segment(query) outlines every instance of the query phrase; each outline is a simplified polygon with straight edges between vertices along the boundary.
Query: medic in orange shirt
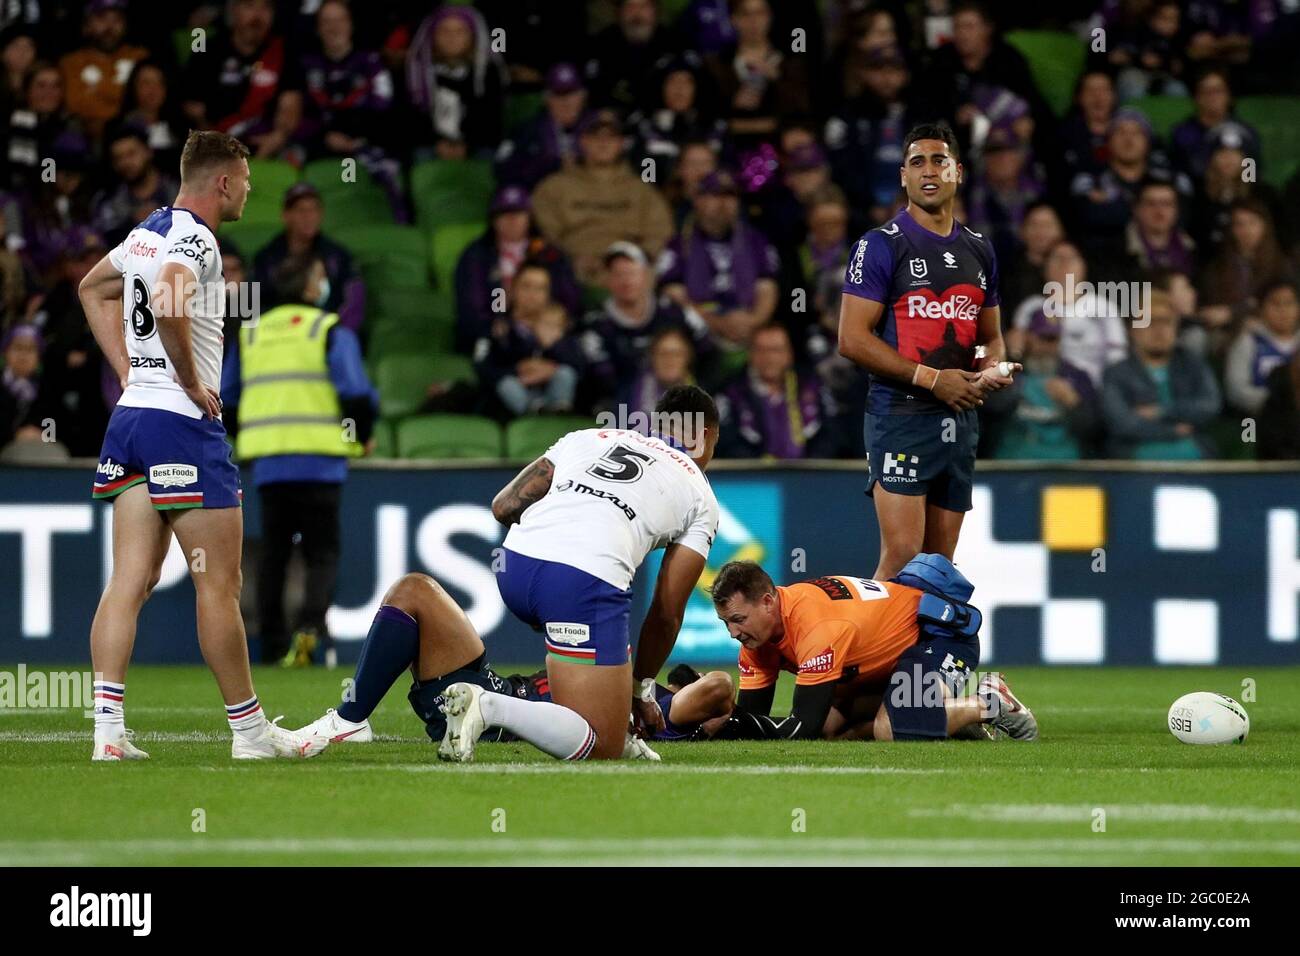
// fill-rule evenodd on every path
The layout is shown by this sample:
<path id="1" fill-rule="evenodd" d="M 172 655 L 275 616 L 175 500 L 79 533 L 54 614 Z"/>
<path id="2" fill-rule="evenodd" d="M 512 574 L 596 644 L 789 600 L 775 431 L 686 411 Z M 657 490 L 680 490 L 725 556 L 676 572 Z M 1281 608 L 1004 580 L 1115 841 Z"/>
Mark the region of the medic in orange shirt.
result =
<path id="1" fill-rule="evenodd" d="M 1038 726 L 1031 712 L 1012 694 L 1001 674 L 984 674 L 975 696 L 963 696 L 964 685 L 979 663 L 979 611 L 964 602 L 974 588 L 942 555 L 920 555 L 895 579 L 883 582 L 847 575 L 827 576 L 778 588 L 758 564 L 746 561 L 729 562 L 719 572 L 710 591 L 719 617 L 742 647 L 739 657 L 740 687 L 735 711 L 717 739 L 814 739 L 841 734 L 857 702 L 884 694 L 870 727 L 876 740 L 942 739 L 951 736 L 994 736 L 982 730 L 986 727 L 1017 740 L 1035 740 Z M 791 717 L 778 721 L 769 716 L 778 675 L 783 670 L 797 675 Z"/>

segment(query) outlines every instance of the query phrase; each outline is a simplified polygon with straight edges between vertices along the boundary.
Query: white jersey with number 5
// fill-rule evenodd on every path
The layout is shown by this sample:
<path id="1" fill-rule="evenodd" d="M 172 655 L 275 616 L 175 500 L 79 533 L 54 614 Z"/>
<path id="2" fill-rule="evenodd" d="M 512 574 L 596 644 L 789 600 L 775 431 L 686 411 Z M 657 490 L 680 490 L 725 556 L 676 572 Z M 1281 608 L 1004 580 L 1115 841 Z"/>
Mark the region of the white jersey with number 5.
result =
<path id="1" fill-rule="evenodd" d="M 192 271 L 201 287 L 190 303 L 190 335 L 193 360 L 199 380 L 217 390 L 220 386 L 223 345 L 223 325 L 226 299 L 221 259 L 215 236 L 204 222 L 186 209 L 162 206 L 134 228 L 109 254 L 111 264 L 123 275 L 123 315 L 125 338 L 131 366 L 127 387 L 118 404 L 123 406 L 164 409 L 197 419 L 203 415 L 175 378 L 174 368 L 160 341 L 150 295 L 164 263 L 179 262 Z"/>
<path id="2" fill-rule="evenodd" d="M 706 477 L 688 455 L 658 438 L 618 429 L 586 429 L 563 436 L 544 455 L 555 466 L 550 491 L 526 509 L 519 523 L 512 527 L 503 544 L 510 550 L 531 557 L 576 567 L 620 589 L 627 589 L 648 552 L 677 543 L 707 557 L 718 527 L 719 507 Z"/>

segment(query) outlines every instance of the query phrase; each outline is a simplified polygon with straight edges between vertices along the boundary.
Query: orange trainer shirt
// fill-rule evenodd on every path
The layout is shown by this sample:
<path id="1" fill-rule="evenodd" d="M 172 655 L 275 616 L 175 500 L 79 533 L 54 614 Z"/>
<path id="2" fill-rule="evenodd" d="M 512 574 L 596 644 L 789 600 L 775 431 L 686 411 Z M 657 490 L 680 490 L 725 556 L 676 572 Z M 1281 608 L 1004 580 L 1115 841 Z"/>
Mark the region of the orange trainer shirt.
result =
<path id="1" fill-rule="evenodd" d="M 832 576 L 777 588 L 785 633 L 779 641 L 771 641 L 754 651 L 742 647 L 739 656 L 740 690 L 762 689 L 775 683 L 781 670 L 796 673 L 796 685 L 812 685 L 849 679 L 862 682 L 886 679 L 903 650 L 915 643 L 919 633 L 916 615 L 922 592 L 902 585 L 849 576 Z"/>

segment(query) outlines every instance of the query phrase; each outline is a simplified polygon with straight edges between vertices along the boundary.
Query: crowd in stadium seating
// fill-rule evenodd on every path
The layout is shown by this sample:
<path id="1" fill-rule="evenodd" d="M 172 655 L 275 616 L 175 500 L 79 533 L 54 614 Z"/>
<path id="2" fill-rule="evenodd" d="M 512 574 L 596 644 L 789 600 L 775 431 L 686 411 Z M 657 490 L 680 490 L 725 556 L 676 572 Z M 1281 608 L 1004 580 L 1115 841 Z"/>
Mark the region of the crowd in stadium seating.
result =
<path id="1" fill-rule="evenodd" d="M 190 128 L 221 128 L 252 148 L 253 192 L 244 220 L 220 231 L 227 282 L 258 281 L 261 309 L 275 306 L 272 276 L 290 258 L 320 259 L 329 281 L 324 306 L 360 335 L 381 396 L 379 455 L 455 455 L 536 450 L 511 435 L 542 434 L 597 411 L 647 410 L 669 384 L 697 380 L 720 398 L 723 457 L 861 457 L 865 374 L 837 353 L 839 290 L 853 241 L 898 211 L 901 143 L 911 125 L 944 117 L 958 133 L 966 173 L 956 216 L 991 239 L 999 256 L 1004 336 L 1026 370 L 982 409 L 981 455 L 1004 458 L 1300 458 L 1300 70 L 1300 9 L 1284 0 L 1068 0 L 1041 11 L 961 0 L 483 0 L 467 5 L 408 0 L 361 7 L 341 0 L 153 3 L 93 0 L 85 4 L 35 2 L 0 6 L 0 114 L 6 151 L 0 191 L 0 442 L 39 440 L 50 422 L 71 455 L 94 456 L 118 391 L 81 314 L 76 285 L 102 254 L 177 190 L 179 150 Z M 1098 289 L 1100 283 L 1150 283 L 1143 324 Z M 234 287 L 226 343 L 245 312 Z"/>

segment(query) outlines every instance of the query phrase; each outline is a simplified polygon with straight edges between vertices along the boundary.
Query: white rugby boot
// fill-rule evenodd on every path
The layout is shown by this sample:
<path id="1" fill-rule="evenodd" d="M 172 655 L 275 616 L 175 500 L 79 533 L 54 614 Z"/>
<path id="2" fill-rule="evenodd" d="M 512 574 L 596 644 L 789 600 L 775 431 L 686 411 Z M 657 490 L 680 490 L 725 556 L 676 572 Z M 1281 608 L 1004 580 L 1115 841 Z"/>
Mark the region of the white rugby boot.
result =
<path id="1" fill-rule="evenodd" d="M 134 745 L 131 739 L 135 733 L 128 729 L 123 732 L 121 736 L 112 736 L 108 734 L 103 734 L 97 729 L 94 734 L 94 743 L 91 761 L 102 761 L 113 762 L 127 760 L 149 760 L 149 754 Z"/>
<path id="2" fill-rule="evenodd" d="M 481 698 L 485 691 L 481 686 L 467 683 L 455 683 L 446 688 L 443 694 L 444 702 L 440 708 L 445 716 L 447 727 L 438 751 L 439 760 L 455 762 L 469 762 L 473 761 L 475 744 L 486 727 L 481 708 Z"/>
<path id="3" fill-rule="evenodd" d="M 335 709 L 331 708 L 320 718 L 294 732 L 299 734 L 324 736 L 331 743 L 361 743 L 373 741 L 373 732 L 368 720 L 360 722 L 351 722 L 341 717 Z"/>
<path id="4" fill-rule="evenodd" d="M 646 740 L 629 733 L 625 742 L 625 747 L 620 759 L 631 760 L 638 760 L 661 761 L 660 755 L 650 748 Z"/>
<path id="5" fill-rule="evenodd" d="M 259 736 L 251 740 L 246 739 L 244 735 L 235 733 L 232 744 L 232 758 L 238 760 L 284 758 L 307 758 L 316 756 L 328 747 L 329 739 L 323 735 L 302 733 L 277 726 L 282 717 L 278 717 L 273 721 L 267 722 Z"/>

